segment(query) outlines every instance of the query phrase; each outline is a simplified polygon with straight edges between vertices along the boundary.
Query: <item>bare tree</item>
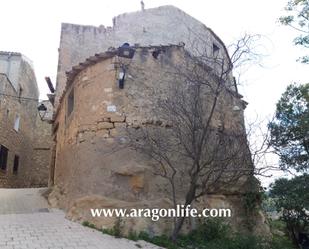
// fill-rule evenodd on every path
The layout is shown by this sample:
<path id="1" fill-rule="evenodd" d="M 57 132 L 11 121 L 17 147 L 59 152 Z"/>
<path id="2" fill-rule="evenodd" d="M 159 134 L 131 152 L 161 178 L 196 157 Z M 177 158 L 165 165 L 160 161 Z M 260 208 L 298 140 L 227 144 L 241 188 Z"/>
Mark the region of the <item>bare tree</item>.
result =
<path id="1" fill-rule="evenodd" d="M 261 120 L 256 116 L 255 120 L 246 120 L 246 129 L 248 144 L 251 154 L 252 161 L 255 166 L 255 175 L 263 177 L 272 177 L 271 173 L 276 171 L 280 171 L 276 158 L 276 154 L 274 150 L 271 146 L 269 140 L 270 142 L 270 131 L 267 127 L 267 124 L 270 122 L 269 119 Z"/>
<path id="2" fill-rule="evenodd" d="M 128 127 L 128 134 L 132 146 L 139 151 L 149 156 L 154 162 L 154 173 L 166 179 L 170 186 L 173 204 L 175 209 L 179 201 L 186 207 L 199 198 L 211 193 L 216 193 L 235 185 L 239 182 L 244 182 L 249 176 L 253 176 L 254 170 L 247 142 L 246 134 L 240 107 L 235 108 L 231 102 L 227 103 L 226 99 L 237 98 L 238 94 L 236 91 L 231 73 L 234 64 L 243 59 L 244 55 L 248 56 L 250 52 L 247 44 L 251 40 L 246 37 L 240 42 L 236 43 L 235 51 L 230 58 L 204 52 L 197 55 L 186 53 L 181 61 L 176 63 L 168 73 L 173 78 L 173 82 L 167 82 L 168 89 L 164 95 L 155 98 L 156 107 L 154 113 L 156 122 L 136 128 Z M 184 222 L 184 217 L 174 218 L 174 228 L 171 239 L 176 240 Z"/>

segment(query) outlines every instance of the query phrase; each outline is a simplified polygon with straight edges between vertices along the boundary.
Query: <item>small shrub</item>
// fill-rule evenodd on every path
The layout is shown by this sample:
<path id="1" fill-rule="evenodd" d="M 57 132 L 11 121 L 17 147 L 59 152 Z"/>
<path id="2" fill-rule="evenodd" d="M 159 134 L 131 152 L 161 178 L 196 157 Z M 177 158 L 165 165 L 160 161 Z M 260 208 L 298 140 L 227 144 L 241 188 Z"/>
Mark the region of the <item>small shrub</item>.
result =
<path id="1" fill-rule="evenodd" d="M 289 239 L 283 236 L 274 235 L 271 242 L 257 236 L 233 233 L 229 225 L 226 224 L 220 220 L 216 219 L 209 219 L 202 223 L 197 229 L 186 235 L 180 235 L 176 243 L 175 243 L 166 235 L 156 236 L 152 237 L 148 233 L 143 231 L 138 234 L 135 231 L 131 230 L 126 238 L 134 241 L 143 240 L 168 249 L 295 249 Z M 122 228 L 123 224 L 119 218 L 115 223 L 114 227 L 110 229 L 101 229 L 103 233 L 118 237 L 122 236 Z M 83 222 L 84 226 L 92 227 L 93 224 L 87 222 Z M 136 246 L 140 248 L 140 244 L 135 244 Z M 278 226 L 282 226 L 281 222 L 280 224 L 275 224 Z"/>
<path id="2" fill-rule="evenodd" d="M 117 218 L 116 220 L 113 228 L 114 232 L 114 236 L 117 238 L 121 238 L 122 236 L 123 224 L 123 220 L 122 222 L 121 218 Z"/>
<path id="3" fill-rule="evenodd" d="M 256 219 L 255 217 L 260 207 L 260 205 L 265 197 L 265 193 L 264 193 L 261 188 L 260 191 L 256 191 L 248 192 L 243 196 L 243 202 L 245 213 L 245 219 L 244 221 L 246 226 L 248 230 L 252 232 L 254 227 L 256 223 Z"/>
<path id="4" fill-rule="evenodd" d="M 280 236 L 274 235 L 272 240 L 270 246 L 271 249 L 293 249 L 295 248 L 290 239 L 287 237 Z"/>
<path id="5" fill-rule="evenodd" d="M 122 233 L 123 227 L 123 223 L 121 219 L 119 218 L 117 218 L 114 224 L 113 228 L 107 228 L 101 229 L 101 232 L 105 234 L 107 234 L 113 236 L 117 238 L 121 238 L 123 236 Z"/>
<path id="6" fill-rule="evenodd" d="M 175 246 L 175 243 L 171 241 L 169 237 L 165 235 L 161 235 L 163 236 L 156 236 L 151 239 L 151 243 L 164 247 L 170 249 L 176 249 L 178 248 L 176 244 Z"/>
<path id="7" fill-rule="evenodd" d="M 135 231 L 131 230 L 130 230 L 128 234 L 128 237 L 126 237 L 130 240 L 137 241 L 138 239 L 138 235 Z"/>
<path id="8" fill-rule="evenodd" d="M 231 249 L 267 249 L 267 242 L 260 238 L 256 236 L 250 235 L 245 235 L 237 234 L 236 236 L 235 234 L 231 240 Z"/>
<path id="9" fill-rule="evenodd" d="M 282 232 L 286 232 L 286 224 L 281 220 L 269 220 L 270 228 L 273 230 L 278 230 Z"/>
<path id="10" fill-rule="evenodd" d="M 93 228 L 91 229 L 96 229 L 96 226 L 88 221 L 84 221 L 83 223 L 82 221 L 82 225 L 86 227 Z"/>
<path id="11" fill-rule="evenodd" d="M 150 237 L 148 233 L 143 231 L 141 231 L 138 236 L 139 239 L 147 241 L 150 241 Z"/>
<path id="12" fill-rule="evenodd" d="M 113 236 L 115 236 L 115 232 L 113 228 L 109 229 L 110 228 L 105 228 L 100 230 L 103 232 L 101 233 Z"/>
<path id="13" fill-rule="evenodd" d="M 164 247 L 168 249 L 177 249 L 180 247 L 178 247 L 171 241 L 169 237 L 165 235 L 159 236 L 150 237 L 150 236 L 147 232 L 141 231 L 138 236 L 139 241 L 140 240 L 143 240 L 154 244 L 159 246 Z"/>
<path id="14" fill-rule="evenodd" d="M 208 241 L 216 239 L 222 239 L 227 238 L 229 237 L 231 233 L 231 229 L 229 225 L 225 224 L 222 220 L 218 219 L 208 219 L 208 220 L 199 226 L 199 227 L 193 234 L 195 233 L 200 235 L 201 237 L 202 235 L 203 240 L 208 240 Z"/>

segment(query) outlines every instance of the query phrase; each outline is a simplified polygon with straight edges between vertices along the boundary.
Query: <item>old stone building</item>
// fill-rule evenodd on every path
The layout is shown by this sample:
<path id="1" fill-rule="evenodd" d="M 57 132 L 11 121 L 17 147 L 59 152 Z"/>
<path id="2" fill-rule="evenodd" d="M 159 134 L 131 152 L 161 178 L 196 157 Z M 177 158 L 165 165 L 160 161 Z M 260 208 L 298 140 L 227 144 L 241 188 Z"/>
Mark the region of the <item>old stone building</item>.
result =
<path id="1" fill-rule="evenodd" d="M 61 34 L 53 131 L 53 139 L 55 143 L 53 148 L 50 179 L 53 190 L 49 197 L 49 201 L 53 205 L 67 210 L 69 218 L 80 221 L 87 220 L 99 226 L 113 226 L 115 219 L 95 219 L 90 216 L 89 208 L 170 207 L 171 202 L 165 181 L 154 174 L 152 161 L 128 145 L 127 129 L 151 126 L 170 126 L 155 115 L 156 103 L 158 99 L 170 94 L 169 87 L 176 83 L 172 73 L 176 65 L 188 62 L 189 55 L 198 56 L 200 52 L 210 60 L 203 62 L 215 76 L 218 72 L 216 65 L 210 61 L 214 58 L 220 58 L 223 62 L 221 70 L 230 65 L 230 59 L 224 44 L 212 31 L 203 24 L 171 5 L 157 8 L 121 15 L 113 19 L 113 27 L 98 27 L 63 24 Z M 235 84 L 230 70 L 224 79 L 225 87 L 211 125 L 217 129 L 223 121 L 227 129 L 244 134 L 244 122 L 243 111 L 246 105 Z M 233 223 L 237 226 L 245 220 L 241 197 L 246 191 L 248 177 L 244 177 L 240 182 L 224 194 L 220 192 L 207 197 L 207 204 L 212 207 L 230 207 L 234 213 Z M 170 229 L 170 223 L 155 223 L 144 219 L 126 220 L 128 228 L 134 226 L 136 230 L 160 232 Z M 246 150 L 245 155 L 247 162 L 243 166 L 252 175 L 253 169 L 249 154 Z M 263 221 L 263 216 L 256 219 L 261 228 Z M 128 49 L 127 54 L 122 53 L 124 48 Z M 189 222 L 187 228 L 194 226 Z M 179 87 L 184 87 L 182 82 Z M 180 183 L 177 187 L 182 188 Z"/>
<path id="2" fill-rule="evenodd" d="M 151 45 L 162 45 L 184 43 L 186 48 L 192 53 L 206 52 L 211 54 L 213 45 L 227 53 L 226 49 L 221 40 L 212 30 L 199 21 L 174 6 L 161 6 L 161 7 L 129 13 L 125 13 L 113 18 L 113 27 L 105 27 L 102 25 L 98 27 L 63 23 L 61 29 L 57 78 L 56 99 L 56 105 L 61 95 L 66 83 L 66 72 L 79 63 L 84 61 L 89 57 L 97 53 L 108 50 L 111 47 L 117 47 L 126 42 L 132 45 L 137 44 L 146 46 Z"/>
<path id="3" fill-rule="evenodd" d="M 38 114 L 37 107 L 39 103 L 39 92 L 32 64 L 26 57 L 19 53 L 7 52 L 0 52 L 0 168 L 0 187 L 17 187 L 46 186 L 48 180 L 50 152 L 50 140 L 51 125 L 42 121 Z M 45 102 L 49 107 L 49 113 L 52 113 L 52 107 Z"/>

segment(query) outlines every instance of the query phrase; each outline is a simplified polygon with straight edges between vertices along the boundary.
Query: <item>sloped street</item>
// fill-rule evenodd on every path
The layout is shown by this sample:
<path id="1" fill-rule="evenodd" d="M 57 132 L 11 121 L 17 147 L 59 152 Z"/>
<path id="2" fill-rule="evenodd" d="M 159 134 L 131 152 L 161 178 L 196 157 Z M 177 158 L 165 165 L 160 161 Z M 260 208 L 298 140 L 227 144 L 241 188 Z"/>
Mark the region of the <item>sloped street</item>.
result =
<path id="1" fill-rule="evenodd" d="M 83 226 L 77 223 L 72 222 L 66 219 L 64 214 L 61 210 L 53 209 L 49 209 L 47 201 L 40 195 L 45 189 L 0 189 L 0 248 L 3 249 L 117 249 L 134 249 L 138 248 L 153 249 L 159 248 L 142 241 L 135 242 L 124 239 L 117 239 L 111 236 L 103 234 L 95 230 Z"/>

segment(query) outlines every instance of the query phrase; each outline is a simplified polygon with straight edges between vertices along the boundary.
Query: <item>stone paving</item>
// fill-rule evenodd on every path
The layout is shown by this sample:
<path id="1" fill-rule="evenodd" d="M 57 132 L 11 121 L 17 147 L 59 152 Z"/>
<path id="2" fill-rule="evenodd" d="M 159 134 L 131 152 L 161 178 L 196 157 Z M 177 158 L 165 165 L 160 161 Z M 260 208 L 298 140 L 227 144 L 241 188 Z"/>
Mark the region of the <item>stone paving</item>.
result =
<path id="1" fill-rule="evenodd" d="M 41 193 L 45 189 L 0 189 L 0 249 L 135 249 L 139 248 L 150 249 L 156 249 L 160 248 L 142 241 L 135 242 L 124 239 L 118 239 L 89 228 L 83 226 L 65 219 L 63 211 L 55 209 L 49 209 L 47 203 L 43 197 L 41 197 Z"/>
<path id="2" fill-rule="evenodd" d="M 39 188 L 35 189 L 0 189 L 0 214 L 22 214 L 39 212 L 48 209 L 48 204 L 46 200 L 42 195 L 42 193 L 47 190 L 44 188 Z"/>

